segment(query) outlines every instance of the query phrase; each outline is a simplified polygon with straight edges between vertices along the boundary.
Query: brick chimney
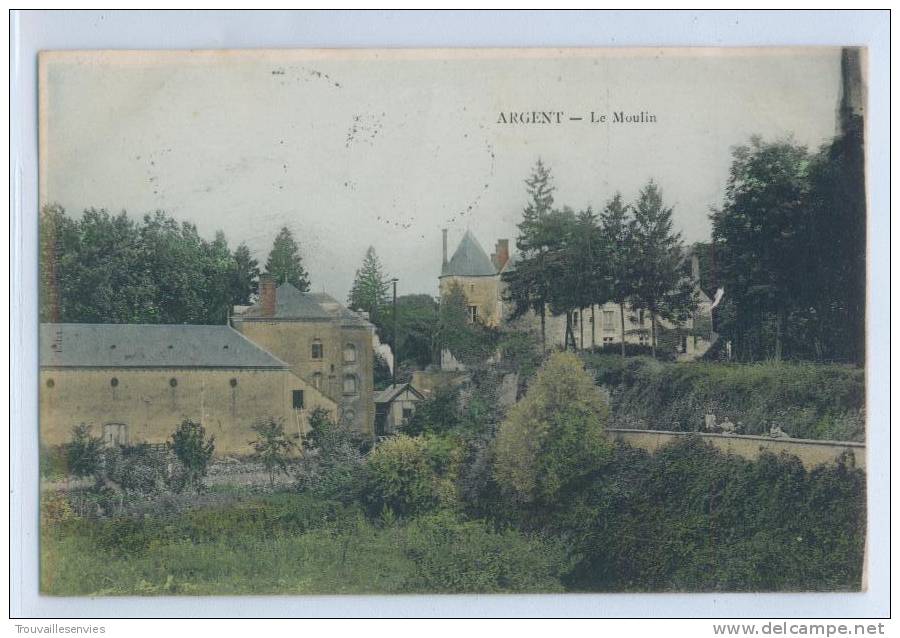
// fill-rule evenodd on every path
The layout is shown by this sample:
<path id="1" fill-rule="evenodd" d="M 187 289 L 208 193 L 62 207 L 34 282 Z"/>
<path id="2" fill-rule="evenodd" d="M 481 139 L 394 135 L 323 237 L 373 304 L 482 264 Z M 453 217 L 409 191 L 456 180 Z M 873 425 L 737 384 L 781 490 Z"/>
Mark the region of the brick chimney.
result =
<path id="1" fill-rule="evenodd" d="M 500 271 L 505 266 L 509 259 L 509 239 L 498 239 L 496 243 L 495 252 L 492 256 L 492 260 L 497 270 Z"/>
<path id="2" fill-rule="evenodd" d="M 259 282 L 259 303 L 261 310 L 261 316 L 266 317 L 274 317 L 276 309 L 276 287 L 275 282 L 272 276 L 266 273 L 260 275 Z"/>
<path id="3" fill-rule="evenodd" d="M 444 228 L 442 231 L 443 248 L 442 251 L 442 273 L 446 271 L 448 264 L 448 260 L 447 256 L 448 252 L 448 229 Z"/>

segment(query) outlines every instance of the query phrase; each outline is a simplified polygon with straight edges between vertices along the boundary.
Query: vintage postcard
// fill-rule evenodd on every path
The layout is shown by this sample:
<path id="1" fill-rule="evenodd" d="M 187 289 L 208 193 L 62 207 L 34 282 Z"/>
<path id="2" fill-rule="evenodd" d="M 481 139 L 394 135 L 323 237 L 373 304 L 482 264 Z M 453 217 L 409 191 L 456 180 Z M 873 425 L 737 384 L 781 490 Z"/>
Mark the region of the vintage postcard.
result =
<path id="1" fill-rule="evenodd" d="M 866 50 L 860 48 L 752 48 L 112 51 L 47 51 L 39 59 L 40 173 L 40 589 L 50 596 L 162 595 L 641 592 L 854 592 L 866 589 Z"/>

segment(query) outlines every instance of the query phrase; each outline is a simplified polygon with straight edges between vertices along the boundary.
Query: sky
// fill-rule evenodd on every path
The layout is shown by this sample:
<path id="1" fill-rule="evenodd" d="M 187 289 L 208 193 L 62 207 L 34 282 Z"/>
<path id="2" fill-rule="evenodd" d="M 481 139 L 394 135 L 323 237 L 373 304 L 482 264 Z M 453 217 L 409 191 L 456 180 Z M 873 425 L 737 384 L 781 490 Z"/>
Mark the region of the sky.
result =
<path id="1" fill-rule="evenodd" d="M 389 276 L 399 277 L 398 294 L 436 293 L 441 264 L 441 228 L 449 229 L 450 253 L 468 228 L 489 254 L 498 238 L 514 239 L 526 197 L 524 181 L 538 157 L 553 171 L 556 205 L 599 210 L 617 190 L 630 202 L 649 179 L 657 181 L 685 243 L 709 239 L 709 210 L 722 204 L 732 149 L 757 134 L 769 141 L 789 136 L 814 150 L 834 135 L 840 76 L 840 49 L 813 49 L 683 49 L 378 51 L 53 52 L 41 58 L 41 202 L 60 204 L 74 216 L 90 206 L 138 216 L 159 209 L 180 220 L 192 221 L 206 238 L 224 230 L 232 248 L 245 241 L 262 265 L 280 227 L 289 226 L 297 239 L 315 291 L 325 291 L 343 302 L 368 246 L 374 246 Z M 510 113 L 559 112 L 560 123 L 509 124 Z M 653 115 L 653 123 L 613 123 L 613 113 Z"/>

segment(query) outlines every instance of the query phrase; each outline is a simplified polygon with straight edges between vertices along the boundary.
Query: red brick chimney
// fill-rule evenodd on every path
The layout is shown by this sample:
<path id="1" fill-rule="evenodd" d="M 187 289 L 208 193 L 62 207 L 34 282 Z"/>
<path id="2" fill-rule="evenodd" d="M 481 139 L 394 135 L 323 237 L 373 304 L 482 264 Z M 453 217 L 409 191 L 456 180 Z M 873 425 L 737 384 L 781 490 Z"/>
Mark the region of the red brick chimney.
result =
<path id="1" fill-rule="evenodd" d="M 268 274 L 261 274 L 259 280 L 259 303 L 261 311 L 261 316 L 266 317 L 274 317 L 276 309 L 276 287 L 275 282 L 272 276 Z"/>
<path id="2" fill-rule="evenodd" d="M 498 271 L 502 270 L 508 261 L 509 259 L 509 239 L 498 239 L 496 244 L 494 256 L 492 255 L 495 266 Z"/>

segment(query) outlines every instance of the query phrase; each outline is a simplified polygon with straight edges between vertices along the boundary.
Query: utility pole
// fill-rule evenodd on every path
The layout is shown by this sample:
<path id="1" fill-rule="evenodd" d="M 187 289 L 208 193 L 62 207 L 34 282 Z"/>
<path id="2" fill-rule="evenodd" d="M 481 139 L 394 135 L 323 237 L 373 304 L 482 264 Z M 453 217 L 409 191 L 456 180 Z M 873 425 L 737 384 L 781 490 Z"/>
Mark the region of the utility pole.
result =
<path id="1" fill-rule="evenodd" d="M 392 278 L 393 290 L 393 303 L 392 307 L 393 317 L 392 344 L 393 355 L 392 376 L 392 386 L 396 389 L 397 379 L 397 369 L 399 362 L 399 358 L 397 346 L 397 308 L 396 304 L 397 300 L 397 278 Z"/>

